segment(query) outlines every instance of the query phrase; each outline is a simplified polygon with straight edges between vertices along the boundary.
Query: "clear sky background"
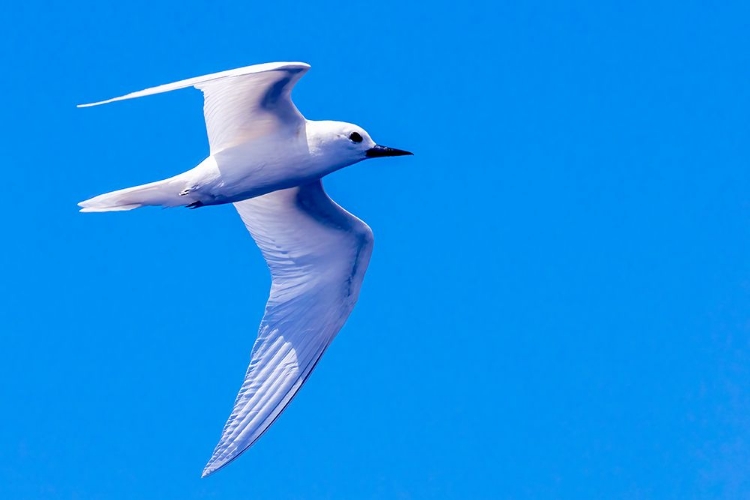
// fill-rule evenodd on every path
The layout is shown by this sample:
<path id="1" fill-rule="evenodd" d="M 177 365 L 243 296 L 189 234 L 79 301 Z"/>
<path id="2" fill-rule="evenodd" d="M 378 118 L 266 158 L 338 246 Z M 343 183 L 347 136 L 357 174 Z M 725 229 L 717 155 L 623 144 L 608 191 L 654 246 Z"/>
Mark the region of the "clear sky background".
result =
<path id="1" fill-rule="evenodd" d="M 164 2 L 141 0 L 116 3 L 35 0 L 7 3 L 0 18 L 3 240 L 0 250 L 0 499 L 750 499 L 750 9 L 748 2 L 521 2 Z M 308 118 L 348 120 L 364 127 L 382 144 L 412 150 L 416 156 L 361 163 L 325 179 L 328 194 L 374 229 L 375 251 L 356 310 L 298 397 L 264 437 L 231 466 L 206 479 L 200 479 L 242 381 L 270 283 L 264 262 L 232 206 L 80 215 L 75 203 L 96 194 L 169 176 L 195 166 L 208 153 L 199 91 L 189 90 L 91 109 L 75 109 L 75 105 L 206 73 L 277 60 L 303 60 L 313 66 L 294 91 L 295 103 Z"/>

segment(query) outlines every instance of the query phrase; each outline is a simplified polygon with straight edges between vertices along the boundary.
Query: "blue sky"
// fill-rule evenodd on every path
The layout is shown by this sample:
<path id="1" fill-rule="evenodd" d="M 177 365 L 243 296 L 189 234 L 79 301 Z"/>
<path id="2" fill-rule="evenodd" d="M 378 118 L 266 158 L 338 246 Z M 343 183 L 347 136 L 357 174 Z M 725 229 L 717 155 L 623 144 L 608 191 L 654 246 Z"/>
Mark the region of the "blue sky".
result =
<path id="1" fill-rule="evenodd" d="M 747 2 L 543 2 L 432 3 L 160 2 L 95 3 L 34 1 L 9 3 L 0 17 L 4 228 L 0 272 L 0 499 L 538 499 L 733 499 L 750 497 L 750 112 Z M 359 164 L 326 178 L 328 194 L 371 225 L 377 241 L 358 307 L 302 391 L 268 433 L 234 464 L 207 479 L 200 479 L 243 377 L 269 285 L 265 264 L 232 208 L 145 210 L 119 214 L 78 214 L 76 202 L 106 191 L 162 178 L 194 166 L 208 153 L 198 91 L 185 91 L 81 111 L 76 105 L 204 73 L 276 60 L 301 60 L 313 65 L 293 94 L 306 117 L 357 122 L 382 143 L 416 152 L 416 156 Z"/>

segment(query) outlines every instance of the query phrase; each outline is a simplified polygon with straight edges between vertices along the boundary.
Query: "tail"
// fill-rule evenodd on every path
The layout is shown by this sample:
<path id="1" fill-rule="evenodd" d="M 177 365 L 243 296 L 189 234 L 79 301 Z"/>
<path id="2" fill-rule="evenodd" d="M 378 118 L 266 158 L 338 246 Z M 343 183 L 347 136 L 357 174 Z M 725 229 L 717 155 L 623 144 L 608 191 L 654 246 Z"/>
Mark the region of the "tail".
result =
<path id="1" fill-rule="evenodd" d="M 184 181 L 173 177 L 168 179 L 106 193 L 79 203 L 82 212 L 126 211 L 145 206 L 158 206 L 169 207 L 182 206 L 194 201 L 179 195 L 184 185 Z"/>

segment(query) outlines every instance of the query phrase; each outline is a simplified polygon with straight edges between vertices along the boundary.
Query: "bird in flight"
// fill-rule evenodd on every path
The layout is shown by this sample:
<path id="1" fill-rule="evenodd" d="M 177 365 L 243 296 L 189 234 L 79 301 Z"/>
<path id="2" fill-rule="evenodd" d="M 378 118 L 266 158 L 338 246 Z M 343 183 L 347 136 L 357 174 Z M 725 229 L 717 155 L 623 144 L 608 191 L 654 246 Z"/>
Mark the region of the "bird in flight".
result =
<path id="1" fill-rule="evenodd" d="M 292 88 L 311 66 L 297 61 L 254 65 L 167 84 L 79 107 L 86 107 L 192 87 L 204 92 L 204 115 L 211 154 L 196 167 L 170 178 L 104 194 L 79 203 L 82 212 L 124 211 L 146 206 L 195 208 L 232 203 L 265 258 L 272 276 L 270 294 L 251 355 L 250 365 L 220 440 L 203 471 L 203 478 L 230 463 L 259 439 L 295 396 L 349 316 L 357 300 L 374 242 L 371 228 L 328 198 L 321 183 L 322 176 L 366 159 L 412 154 L 403 150 L 377 145 L 361 127 L 343 122 L 306 120 L 291 101 Z"/>

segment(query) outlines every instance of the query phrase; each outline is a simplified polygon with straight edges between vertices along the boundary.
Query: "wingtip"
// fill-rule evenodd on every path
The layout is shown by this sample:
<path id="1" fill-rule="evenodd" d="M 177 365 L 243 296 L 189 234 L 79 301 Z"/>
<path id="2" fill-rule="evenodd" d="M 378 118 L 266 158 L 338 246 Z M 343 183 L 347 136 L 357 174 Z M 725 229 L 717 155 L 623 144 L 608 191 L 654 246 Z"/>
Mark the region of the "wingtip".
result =
<path id="1" fill-rule="evenodd" d="M 116 97 L 115 99 L 111 99 L 103 101 L 89 103 L 81 104 L 76 105 L 76 108 L 87 108 L 96 106 L 109 103 L 117 100 Z"/>
<path id="2" fill-rule="evenodd" d="M 215 473 L 228 465 L 241 455 L 248 448 L 246 448 L 238 453 L 229 454 L 229 456 L 225 453 L 221 453 L 215 450 L 215 452 L 205 466 L 202 472 L 201 478 L 204 478 Z"/>
<path id="3" fill-rule="evenodd" d="M 221 467 L 217 467 L 213 466 L 212 462 L 209 462 L 205 467 L 202 472 L 201 477 L 202 479 L 208 477 Z"/>

